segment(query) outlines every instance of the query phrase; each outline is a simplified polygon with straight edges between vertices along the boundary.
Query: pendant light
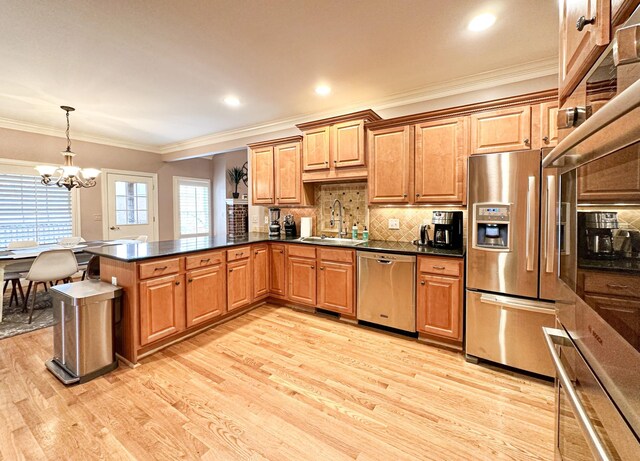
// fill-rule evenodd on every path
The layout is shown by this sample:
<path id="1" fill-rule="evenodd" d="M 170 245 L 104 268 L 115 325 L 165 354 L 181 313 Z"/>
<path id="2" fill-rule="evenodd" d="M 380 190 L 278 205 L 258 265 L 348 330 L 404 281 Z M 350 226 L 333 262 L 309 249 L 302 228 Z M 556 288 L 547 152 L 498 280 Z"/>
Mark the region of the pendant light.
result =
<path id="1" fill-rule="evenodd" d="M 60 106 L 66 113 L 66 130 L 67 146 L 66 150 L 61 152 L 64 157 L 64 164 L 60 166 L 42 165 L 34 167 L 42 177 L 41 184 L 48 185 L 56 185 L 59 187 L 64 187 L 70 190 L 74 188 L 87 188 L 96 186 L 96 178 L 100 173 L 100 169 L 90 168 L 79 169 L 81 168 L 73 165 L 73 158 L 76 154 L 71 151 L 69 113 L 76 110 L 72 107 L 66 106 Z"/>

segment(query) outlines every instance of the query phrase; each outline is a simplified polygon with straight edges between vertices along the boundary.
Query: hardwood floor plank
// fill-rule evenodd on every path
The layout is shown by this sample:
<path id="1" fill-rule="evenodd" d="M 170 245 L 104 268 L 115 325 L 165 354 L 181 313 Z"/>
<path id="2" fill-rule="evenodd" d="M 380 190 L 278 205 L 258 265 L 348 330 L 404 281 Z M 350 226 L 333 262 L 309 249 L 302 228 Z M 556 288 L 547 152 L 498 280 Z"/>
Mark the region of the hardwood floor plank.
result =
<path id="1" fill-rule="evenodd" d="M 6 423 L 0 427 L 0 461 L 19 459 L 140 459 L 265 460 L 467 460 L 476 459 L 553 460 L 553 388 L 550 383 L 509 371 L 467 363 L 459 353 L 436 348 L 401 336 L 348 324 L 303 312 L 266 305 L 143 359 L 137 369 L 122 368 L 80 386 L 65 387 L 46 371 L 42 362 L 50 358 L 52 339 L 50 328 L 0 341 L 0 417 Z"/>

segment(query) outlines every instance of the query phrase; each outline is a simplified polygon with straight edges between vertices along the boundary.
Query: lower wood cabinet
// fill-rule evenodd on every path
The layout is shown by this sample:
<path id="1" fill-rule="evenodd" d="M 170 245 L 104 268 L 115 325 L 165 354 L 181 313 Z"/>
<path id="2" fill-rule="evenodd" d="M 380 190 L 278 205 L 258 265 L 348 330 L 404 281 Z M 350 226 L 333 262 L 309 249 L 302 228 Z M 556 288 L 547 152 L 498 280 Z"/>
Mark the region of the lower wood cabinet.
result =
<path id="1" fill-rule="evenodd" d="M 210 267 L 189 271 L 186 274 L 187 279 L 186 292 L 186 328 L 191 327 L 223 315 L 226 311 L 226 292 L 225 285 L 226 277 L 224 265 L 220 264 Z"/>
<path id="2" fill-rule="evenodd" d="M 142 281 L 139 285 L 139 293 L 140 307 L 139 311 L 140 331 L 140 344 L 145 345 L 182 331 L 185 327 L 184 302 L 185 292 L 184 275 L 171 275 Z"/>
<path id="3" fill-rule="evenodd" d="M 351 250 L 319 248 L 318 253 L 317 289 L 318 293 L 317 306 L 320 308 L 340 313 L 348 316 L 355 316 L 355 252 Z"/>
<path id="4" fill-rule="evenodd" d="M 269 277 L 270 273 L 269 262 L 269 252 L 266 244 L 252 246 L 252 257 L 253 285 L 253 300 L 257 300 L 265 297 L 269 295 Z"/>
<path id="5" fill-rule="evenodd" d="M 280 298 L 282 299 L 286 298 L 286 268 L 285 245 L 281 244 L 269 244 L 269 292 L 272 297 Z"/>
<path id="6" fill-rule="evenodd" d="M 315 306 L 317 298 L 316 295 L 316 260 L 305 258 L 289 256 L 287 262 L 288 291 L 287 296 L 288 300 L 298 303 Z"/>
<path id="7" fill-rule="evenodd" d="M 228 312 L 244 307 L 251 303 L 252 299 L 252 273 L 251 269 L 250 258 L 246 258 L 227 263 L 227 306 Z"/>
<path id="8" fill-rule="evenodd" d="M 452 258 L 419 257 L 419 268 L 417 290 L 417 328 L 419 332 L 457 342 L 462 342 L 462 311 L 463 265 L 462 260 L 456 260 Z"/>

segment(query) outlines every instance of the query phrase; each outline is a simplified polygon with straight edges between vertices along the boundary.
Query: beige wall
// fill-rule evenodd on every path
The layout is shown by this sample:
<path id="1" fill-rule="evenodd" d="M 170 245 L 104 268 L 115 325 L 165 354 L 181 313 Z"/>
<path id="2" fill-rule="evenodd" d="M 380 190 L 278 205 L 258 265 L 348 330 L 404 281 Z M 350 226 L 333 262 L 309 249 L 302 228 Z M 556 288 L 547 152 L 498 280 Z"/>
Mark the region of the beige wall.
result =
<path id="1" fill-rule="evenodd" d="M 173 239 L 173 187 L 172 180 L 173 176 L 181 176 L 211 179 L 211 161 L 206 159 L 198 159 L 167 163 L 163 162 L 161 155 L 153 153 L 79 141 L 74 142 L 72 138 L 72 149 L 77 155 L 73 161 L 77 166 L 154 173 L 158 173 L 159 212 L 158 216 L 160 236 L 160 240 Z M 46 163 L 60 164 L 62 160 L 60 153 L 67 145 L 63 138 L 0 128 L 0 158 Z M 102 215 L 101 183 L 99 178 L 97 187 L 80 190 L 81 216 L 81 235 L 88 240 L 102 238 L 102 222 L 94 219 L 95 214 Z"/>
<path id="2" fill-rule="evenodd" d="M 213 185 L 212 189 L 213 199 L 213 218 L 214 224 L 213 229 L 214 235 L 226 235 L 226 199 L 231 198 L 234 187 L 226 180 L 226 170 L 234 166 L 242 167 L 247 160 L 247 149 L 243 148 L 236 151 L 218 154 L 214 155 L 212 159 L 212 181 Z M 241 196 L 248 193 L 248 188 L 241 182 L 238 188 L 238 192 Z"/>

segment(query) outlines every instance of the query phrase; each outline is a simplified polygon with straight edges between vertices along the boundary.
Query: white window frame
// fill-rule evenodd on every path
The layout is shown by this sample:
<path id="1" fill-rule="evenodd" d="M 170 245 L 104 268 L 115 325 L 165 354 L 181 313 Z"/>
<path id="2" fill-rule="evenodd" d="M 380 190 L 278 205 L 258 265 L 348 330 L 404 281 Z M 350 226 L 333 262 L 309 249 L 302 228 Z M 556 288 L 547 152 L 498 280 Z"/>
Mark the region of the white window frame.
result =
<path id="1" fill-rule="evenodd" d="M 206 234 L 182 236 L 180 230 L 180 208 L 179 185 L 181 181 L 199 183 L 206 185 L 208 189 L 209 221 L 209 232 L 207 236 L 213 235 L 212 227 L 212 218 L 213 214 L 212 205 L 212 196 L 211 181 L 208 179 L 177 176 L 173 176 L 173 210 L 174 232 L 174 239 L 197 237 L 201 237 Z"/>
<path id="2" fill-rule="evenodd" d="M 36 166 L 41 165 L 60 166 L 55 164 L 46 162 L 36 162 L 2 158 L 0 158 L 0 173 L 33 174 L 38 177 L 38 173 L 35 169 Z M 71 196 L 72 218 L 72 236 L 81 236 L 81 210 L 79 188 L 75 188 L 70 191 Z M 47 187 L 59 187 L 55 185 L 50 185 Z"/>

